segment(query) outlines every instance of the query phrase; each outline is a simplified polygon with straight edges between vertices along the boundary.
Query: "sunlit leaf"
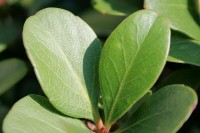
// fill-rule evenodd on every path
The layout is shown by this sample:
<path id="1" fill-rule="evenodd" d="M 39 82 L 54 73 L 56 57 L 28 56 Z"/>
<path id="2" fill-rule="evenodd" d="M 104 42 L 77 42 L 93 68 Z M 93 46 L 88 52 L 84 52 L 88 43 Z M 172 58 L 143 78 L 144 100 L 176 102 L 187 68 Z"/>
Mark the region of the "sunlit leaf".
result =
<path id="1" fill-rule="evenodd" d="M 28 133 L 91 133 L 84 124 L 84 123 L 79 120 L 70 118 L 58 112 L 49 102 L 45 97 L 34 95 L 30 95 L 25 97 L 16 103 L 15 104 L 9 112 L 4 121 L 3 125 L 3 129 L 4 133 L 23 133 L 21 132 Z"/>
<path id="2" fill-rule="evenodd" d="M 98 39 L 92 29 L 83 21 L 68 11 L 62 9 L 54 8 L 48 8 L 38 12 L 37 14 L 29 18 L 25 23 L 23 34 L 23 38 L 26 49 L 30 59 L 33 65 L 38 79 L 41 85 L 44 92 L 50 100 L 54 107 L 63 113 L 67 115 L 79 118 L 84 118 L 94 120 L 93 116 L 94 117 L 98 117 L 98 107 L 97 109 L 99 93 L 98 74 L 97 72 L 101 49 L 101 45 Z"/>
<path id="3" fill-rule="evenodd" d="M 134 13 L 130 16 L 121 23 L 112 33 L 107 40 L 103 49 L 100 61 L 100 79 L 103 102 L 105 116 L 105 120 L 106 126 L 113 124 L 113 122 L 120 118 L 128 109 L 148 92 L 155 82 L 160 74 L 165 64 L 169 48 L 170 35 L 170 31 L 169 27 L 164 18 L 160 16 L 154 12 L 150 10 L 145 10 Z"/>

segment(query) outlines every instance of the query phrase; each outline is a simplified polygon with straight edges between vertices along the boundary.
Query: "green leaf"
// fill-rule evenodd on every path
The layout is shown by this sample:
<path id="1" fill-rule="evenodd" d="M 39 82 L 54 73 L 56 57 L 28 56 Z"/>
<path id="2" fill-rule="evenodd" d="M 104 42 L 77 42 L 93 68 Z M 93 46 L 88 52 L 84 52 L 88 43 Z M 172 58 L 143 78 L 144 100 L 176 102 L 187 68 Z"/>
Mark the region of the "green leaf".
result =
<path id="1" fill-rule="evenodd" d="M 200 50 L 200 42 L 195 41 L 184 37 L 179 36 L 175 34 L 174 36 L 172 33 L 171 45 L 169 54 L 168 61 L 172 62 L 181 63 L 185 63 L 194 65 L 199 66 L 200 66 L 200 60 L 199 56 Z"/>
<path id="2" fill-rule="evenodd" d="M 0 53 L 6 49 L 6 45 L 2 43 L 0 43 Z"/>
<path id="3" fill-rule="evenodd" d="M 143 97 L 134 104 L 131 108 L 118 122 L 120 126 L 120 127 L 124 127 L 123 126 L 126 122 L 138 109 L 146 100 L 147 99 L 152 95 L 152 91 L 150 89 L 150 91 L 146 93 Z"/>
<path id="4" fill-rule="evenodd" d="M 4 22 L 0 20 L 0 44 L 8 45 L 13 43 L 19 36 L 19 33 L 22 33 L 20 32 L 21 30 L 21 26 L 17 23 L 14 21 L 10 21 L 9 23 L 6 21 Z"/>
<path id="5" fill-rule="evenodd" d="M 14 59 L 15 58 L 11 59 L 8 59 L 0 62 L 0 94 L 4 93 L 6 91 L 14 85 L 20 80 L 24 77 L 27 72 L 27 68 L 24 62 L 18 59 Z"/>
<path id="6" fill-rule="evenodd" d="M 100 78 L 101 88 L 103 99 L 103 103 L 105 114 L 106 126 L 111 125 L 115 121 L 121 117 L 134 103 L 144 96 L 153 85 L 157 79 L 161 72 L 165 64 L 169 48 L 170 38 L 170 29 L 164 18 L 159 16 L 154 12 L 150 10 L 143 10 L 133 14 L 123 21 L 114 31 L 107 40 L 103 49 L 100 61 Z"/>
<path id="7" fill-rule="evenodd" d="M 20 1 L 21 0 L 6 0 L 6 4 L 7 3 L 10 5 L 12 5 Z"/>
<path id="8" fill-rule="evenodd" d="M 79 120 L 70 118 L 60 113 L 51 105 L 47 99 L 47 98 L 41 96 L 35 95 L 30 95 L 23 98 L 16 103 L 15 104 L 9 112 L 4 121 L 3 125 L 3 129 L 4 133 L 23 133 L 21 132 L 30 133 L 91 133 L 84 124 L 84 123 Z"/>
<path id="9" fill-rule="evenodd" d="M 84 118 L 94 120 L 93 116 L 94 117 L 98 117 L 98 101 L 99 95 L 98 72 L 97 74 L 98 67 L 99 57 L 100 59 L 101 46 L 100 42 L 91 28 L 83 21 L 68 11 L 62 9 L 54 8 L 48 8 L 38 12 L 37 14 L 29 18 L 25 23 L 23 34 L 23 38 L 26 49 L 30 59 L 33 65 L 38 79 L 41 85 L 43 90 L 55 108 L 56 108 L 64 114 L 78 118 Z"/>
<path id="10" fill-rule="evenodd" d="M 116 0 L 118 1 L 114 0 L 92 0 L 92 4 L 95 9 L 103 13 L 108 14 L 122 16 L 130 14 L 138 10 L 142 9 L 143 3 L 143 1 L 141 0 Z"/>
<path id="11" fill-rule="evenodd" d="M 52 5 L 50 4 L 54 2 L 57 0 L 20 0 L 19 2 L 21 6 L 23 6 L 27 11 L 29 15 L 35 14 L 37 11 L 43 8 Z"/>
<path id="12" fill-rule="evenodd" d="M 94 10 L 88 10 L 88 11 L 83 13 L 81 16 L 82 19 L 90 25 L 97 35 L 104 36 L 102 37 L 110 35 L 111 32 L 121 23 L 124 18 L 125 20 L 125 17 L 123 16 L 114 16 L 102 14 L 99 12 L 93 9 Z"/>
<path id="13" fill-rule="evenodd" d="M 179 69 L 175 71 L 170 74 L 165 78 L 161 81 L 159 83 L 157 87 L 155 88 L 160 88 L 166 86 L 166 85 L 177 84 L 182 84 L 192 87 L 190 88 L 194 88 L 196 91 L 200 86 L 200 72 L 199 68 L 195 68 L 189 67 L 187 68 Z"/>
<path id="14" fill-rule="evenodd" d="M 189 87 L 181 85 L 172 85 L 164 87 L 150 97 L 146 101 L 139 109 L 135 114 L 131 116 L 127 123 L 124 124 L 127 126 L 125 126 L 117 132 L 124 133 L 174 133 L 178 131 L 178 130 L 189 117 L 196 106 L 197 102 L 197 96 L 195 92 Z"/>
<path id="15" fill-rule="evenodd" d="M 8 108 L 0 104 L 0 127 L 2 127 L 4 117 L 5 117 L 9 110 Z M 2 133 L 2 128 L 0 128 L 0 133 Z"/>
<path id="16" fill-rule="evenodd" d="M 192 7 L 190 7 L 192 0 L 191 1 L 187 0 L 145 0 L 145 8 L 150 9 L 152 9 L 164 16 L 167 17 L 170 23 L 172 29 L 183 32 L 184 33 L 196 40 L 200 41 L 200 27 L 196 21 L 194 19 L 189 9 L 195 9 Z"/>
<path id="17" fill-rule="evenodd" d="M 195 2 L 197 12 L 199 16 L 199 22 L 200 20 L 200 0 L 195 0 L 196 4 Z"/>

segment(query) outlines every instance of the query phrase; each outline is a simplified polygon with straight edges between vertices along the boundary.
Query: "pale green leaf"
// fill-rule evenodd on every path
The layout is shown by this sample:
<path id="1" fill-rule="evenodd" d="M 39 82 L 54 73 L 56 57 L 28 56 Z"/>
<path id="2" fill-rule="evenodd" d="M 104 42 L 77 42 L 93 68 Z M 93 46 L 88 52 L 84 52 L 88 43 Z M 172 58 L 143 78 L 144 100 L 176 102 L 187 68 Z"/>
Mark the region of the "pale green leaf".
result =
<path id="1" fill-rule="evenodd" d="M 37 14 L 29 18 L 25 23 L 23 34 L 23 38 L 26 49 L 30 59 L 33 65 L 38 79 L 40 83 L 43 90 L 55 108 L 56 108 L 64 114 L 78 118 L 84 118 L 94 120 L 93 114 L 95 118 L 98 112 L 97 108 L 99 95 L 98 72 L 97 74 L 99 58 L 100 58 L 101 45 L 98 39 L 92 29 L 83 21 L 68 11 L 62 9 L 54 8 L 48 8 L 38 12 Z"/>
<path id="2" fill-rule="evenodd" d="M 27 68 L 24 62 L 18 59 L 7 59 L 0 62 L 0 94 L 1 94 L 8 90 L 9 89 L 25 76 L 25 75 L 27 72 Z"/>
<path id="3" fill-rule="evenodd" d="M 9 112 L 5 119 L 3 123 L 3 129 L 4 133 L 91 133 L 84 124 L 84 123 L 79 120 L 71 118 L 68 117 L 60 113 L 51 105 L 47 99 L 47 98 L 41 96 L 35 95 L 30 95 L 23 98 L 16 103 L 15 104 Z"/>
<path id="4" fill-rule="evenodd" d="M 196 40 L 200 41 L 200 27 L 198 24 L 194 19 L 190 11 L 190 9 L 194 9 L 194 7 L 190 7 L 192 0 L 145 0 L 145 8 L 150 9 L 152 9 L 164 16 L 169 20 L 171 27 L 172 28 L 175 30 L 180 31 L 186 34 Z"/>
<path id="5" fill-rule="evenodd" d="M 156 81 L 162 70 L 165 64 L 167 56 L 169 50 L 170 38 L 170 29 L 164 18 L 159 16 L 154 12 L 150 10 L 143 10 L 133 14 L 126 19 L 115 29 L 107 40 L 103 49 L 100 61 L 100 79 L 104 110 L 105 116 L 106 126 L 110 125 L 118 119 L 137 101 L 144 96 L 153 85 Z"/>
<path id="6" fill-rule="evenodd" d="M 103 13 L 108 14 L 121 16 L 128 15 L 138 10 L 142 9 L 143 3 L 143 1 L 141 0 L 116 0 L 118 1 L 114 0 L 92 0 L 92 4 L 95 9 Z"/>
<path id="7" fill-rule="evenodd" d="M 168 61 L 172 62 L 181 63 L 185 63 L 194 65 L 199 66 L 200 66 L 200 57 L 199 59 L 200 51 L 200 42 L 199 42 L 192 40 L 189 39 L 185 37 L 181 37 L 175 34 L 176 35 L 172 35 L 171 42 L 170 50 L 168 58 Z"/>
<path id="8" fill-rule="evenodd" d="M 171 85 L 165 87 L 161 89 L 146 100 L 135 114 L 133 114 L 125 124 L 125 126 L 117 131 L 117 133 L 173 133 L 177 132 L 184 123 L 189 117 L 193 111 L 196 106 L 197 102 L 197 95 L 193 90 L 192 88 L 182 85 Z"/>

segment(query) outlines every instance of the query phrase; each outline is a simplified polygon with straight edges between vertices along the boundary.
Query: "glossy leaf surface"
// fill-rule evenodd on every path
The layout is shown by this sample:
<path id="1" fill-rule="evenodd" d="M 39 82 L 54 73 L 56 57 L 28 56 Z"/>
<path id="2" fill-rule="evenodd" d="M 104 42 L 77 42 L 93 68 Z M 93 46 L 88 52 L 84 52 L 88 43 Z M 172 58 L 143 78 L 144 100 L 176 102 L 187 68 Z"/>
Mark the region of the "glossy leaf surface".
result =
<path id="1" fill-rule="evenodd" d="M 0 94 L 1 94 L 8 90 L 9 89 L 20 80 L 24 77 L 27 71 L 27 68 L 24 62 L 18 59 L 6 59 L 8 60 L 4 60 L 0 62 Z"/>
<path id="2" fill-rule="evenodd" d="M 94 8 L 101 12 L 106 14 L 117 15 L 121 16 L 128 15 L 140 9 L 142 9 L 143 3 L 143 1 L 141 0 L 116 0 L 118 1 L 114 0 L 92 0 L 92 4 Z"/>
<path id="3" fill-rule="evenodd" d="M 128 121 L 129 122 L 126 122 L 124 127 L 118 130 L 120 131 L 117 132 L 124 133 L 174 133 L 178 131 L 178 130 L 189 117 L 190 115 L 193 111 L 196 106 L 197 102 L 197 96 L 195 92 L 189 87 L 181 85 L 170 85 L 172 86 L 167 86 L 161 89 L 144 102 L 144 103 L 135 114 L 132 115 Z"/>
<path id="4" fill-rule="evenodd" d="M 196 21 L 194 19 L 190 11 L 190 9 L 193 9 L 194 11 L 194 7 L 190 7 L 192 0 L 145 0 L 145 8 L 150 9 L 152 9 L 164 16 L 167 17 L 170 23 L 172 29 L 173 28 L 175 30 L 181 31 L 194 39 L 200 41 L 200 27 Z"/>
<path id="5" fill-rule="evenodd" d="M 104 110 L 105 112 L 106 126 L 111 125 L 115 121 L 121 117 L 133 104 L 146 94 L 149 89 L 150 89 L 157 79 L 163 68 L 166 61 L 167 56 L 169 48 L 170 29 L 164 18 L 159 16 L 152 11 L 148 10 L 144 10 L 135 13 L 130 16 L 121 23 L 112 33 L 107 40 L 104 46 L 101 57 L 100 62 L 100 79 Z"/>
<path id="6" fill-rule="evenodd" d="M 29 133 L 80 133 L 91 133 L 84 124 L 84 123 L 79 120 L 70 118 L 58 112 L 49 102 L 45 97 L 34 95 L 30 95 L 25 97 L 16 103 L 12 108 L 6 117 L 3 124 L 3 129 L 4 133 L 20 133 L 24 132 Z"/>
<path id="7" fill-rule="evenodd" d="M 95 116 L 97 112 L 97 106 L 99 94 L 98 81 L 98 75 L 97 71 L 101 48 L 100 43 L 95 34 L 89 26 L 83 21 L 68 11 L 62 9 L 54 8 L 48 8 L 38 12 L 35 16 L 30 17 L 26 22 L 24 27 L 23 36 L 24 44 L 28 53 L 30 59 L 35 69 L 36 74 L 39 81 L 41 85 L 43 90 L 49 99 L 53 106 L 63 113 L 67 115 L 79 118 L 84 118 L 94 120 L 93 112 Z"/>

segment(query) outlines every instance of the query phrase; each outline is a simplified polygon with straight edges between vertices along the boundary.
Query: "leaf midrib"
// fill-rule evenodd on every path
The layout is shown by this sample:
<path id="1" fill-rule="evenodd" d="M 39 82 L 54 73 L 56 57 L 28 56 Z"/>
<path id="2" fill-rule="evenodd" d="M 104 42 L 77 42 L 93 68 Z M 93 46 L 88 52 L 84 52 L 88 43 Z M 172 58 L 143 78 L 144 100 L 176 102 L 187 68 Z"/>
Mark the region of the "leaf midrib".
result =
<path id="1" fill-rule="evenodd" d="M 108 116 L 111 116 L 109 115 L 112 114 L 113 114 L 114 108 L 118 100 L 118 98 L 124 84 L 126 78 L 128 74 L 128 73 L 130 70 L 135 59 L 135 58 L 137 55 L 140 49 L 139 48 L 139 44 L 137 44 L 138 48 L 138 50 L 137 50 L 135 55 L 132 60 L 129 66 L 128 65 L 128 70 L 126 71 L 124 75 L 121 83 L 117 92 L 116 97 L 115 95 L 116 99 L 115 98 L 114 102 L 111 107 L 111 111 L 110 112 Z M 105 122 L 109 123 L 111 118 L 112 117 L 108 117 L 110 118 Z"/>
<path id="2" fill-rule="evenodd" d="M 110 113 L 107 115 L 110 116 L 108 119 L 107 121 L 106 119 L 106 124 L 104 125 L 109 125 L 110 123 L 111 116 L 109 115 L 111 114 L 115 114 L 113 113 L 114 109 L 114 108 L 118 100 L 120 92 L 122 91 L 122 86 L 123 88 L 126 77 L 128 74 L 128 73 L 130 70 L 133 64 L 135 59 L 138 55 L 139 51 L 140 51 L 142 46 L 144 45 L 142 44 L 146 41 L 145 40 L 149 34 L 150 31 L 155 24 L 155 23 L 157 20 L 157 19 L 158 15 L 154 20 L 155 21 L 151 23 L 153 23 L 150 27 L 148 31 L 148 35 L 147 33 L 140 45 L 137 43 L 135 44 L 139 47 L 138 48 L 135 55 L 132 60 L 129 66 L 128 65 L 128 70 L 126 71 L 121 83 L 116 95 L 116 99 L 115 99 L 113 104 L 112 104 Z"/>
<path id="3" fill-rule="evenodd" d="M 66 55 L 64 51 L 63 50 L 54 37 L 51 33 L 51 32 L 44 30 L 43 30 L 39 28 L 37 28 L 43 31 L 44 32 L 45 32 L 50 35 L 53 39 L 51 40 L 55 40 L 54 41 L 57 45 L 56 46 L 60 47 L 57 49 L 61 49 L 58 51 L 62 52 L 62 56 L 63 55 L 65 60 L 63 61 L 67 63 L 69 68 L 72 72 L 74 78 L 76 79 L 78 80 L 76 80 L 80 88 L 85 88 L 83 90 L 85 91 L 83 91 L 85 94 L 84 96 L 86 100 L 89 104 L 90 106 L 91 104 L 91 103 L 89 99 L 89 98 L 90 97 L 85 97 L 86 94 L 88 96 L 88 95 L 85 90 L 86 90 L 86 87 L 84 87 L 79 79 L 80 78 L 76 75 L 78 75 L 74 70 L 70 63 L 69 64 L 69 60 L 68 60 Z M 42 25 L 48 29 L 48 27 L 47 27 L 43 24 L 38 16 L 33 16 L 37 19 L 38 19 L 41 24 Z M 47 47 L 46 45 L 42 45 L 45 47 L 50 51 Z M 37 26 L 35 23 L 36 27 L 37 27 Z"/>

